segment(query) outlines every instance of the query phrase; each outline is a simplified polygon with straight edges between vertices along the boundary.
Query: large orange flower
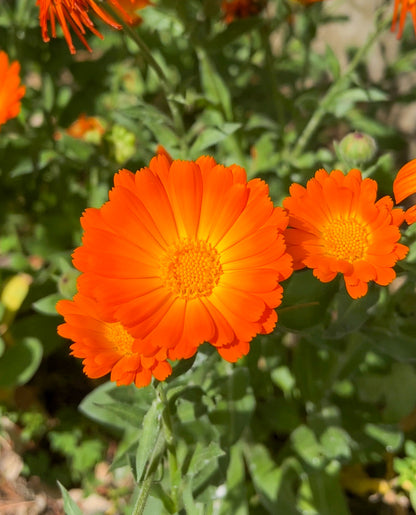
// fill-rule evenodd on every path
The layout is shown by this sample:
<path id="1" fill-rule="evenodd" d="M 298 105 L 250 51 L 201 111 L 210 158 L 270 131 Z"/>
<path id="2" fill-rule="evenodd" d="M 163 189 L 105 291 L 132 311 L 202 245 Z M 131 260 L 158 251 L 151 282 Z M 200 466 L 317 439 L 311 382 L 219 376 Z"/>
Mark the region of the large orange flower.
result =
<path id="1" fill-rule="evenodd" d="M 409 248 L 399 243 L 400 236 L 399 225 L 403 222 L 404 214 L 401 209 L 393 209 L 393 200 L 388 196 L 376 201 L 377 191 L 377 183 L 371 179 L 362 179 L 360 170 L 353 169 L 346 175 L 337 169 L 328 174 L 325 170 L 317 171 L 314 178 L 308 181 L 306 188 L 298 184 L 293 184 L 290 188 L 290 196 L 285 199 L 283 203 L 289 214 L 289 227 L 285 233 L 288 249 L 294 259 L 294 269 L 306 267 L 312 268 L 315 276 L 324 283 L 334 279 L 338 272 L 343 274 L 347 290 L 351 297 L 358 298 L 367 293 L 369 280 L 381 285 L 388 285 L 395 277 L 395 272 L 392 267 L 407 254 Z"/>
<path id="2" fill-rule="evenodd" d="M 245 18 L 256 15 L 264 8 L 265 2 L 264 0 L 222 0 L 221 8 L 225 16 L 225 22 L 229 24 L 230 23 L 237 19 Z"/>
<path id="3" fill-rule="evenodd" d="M 20 64 L 16 61 L 9 63 L 8 55 L 4 51 L 0 51 L 0 126 L 4 124 L 8 120 L 15 117 L 19 114 L 21 106 L 21 99 L 25 93 L 25 86 L 20 85 L 20 78 L 19 74 L 20 70 Z"/>
<path id="4" fill-rule="evenodd" d="M 266 184 L 257 178 L 247 182 L 245 170 L 235 165 L 228 167 L 217 165 L 211 157 L 201 157 L 196 162 L 170 161 L 162 154 L 152 159 L 148 168 L 144 168 L 134 174 L 122 169 L 115 177 L 109 200 L 100 209 L 88 208 L 81 219 L 84 232 L 82 245 L 74 251 L 73 263 L 82 273 L 78 281 L 80 294 L 94 299 L 99 305 L 106 320 L 120 322 L 133 338 L 132 351 L 144 356 L 154 356 L 163 351 L 172 360 L 191 357 L 203 341 L 210 342 L 226 360 L 233 362 L 249 351 L 249 342 L 257 333 L 271 333 L 278 318 L 274 309 L 280 304 L 283 291 L 280 282 L 292 274 L 292 260 L 286 249 L 283 232 L 287 225 L 287 217 L 282 209 L 273 207 Z"/>
<path id="5" fill-rule="evenodd" d="M 39 7 L 39 17 L 43 40 L 46 42 L 50 41 L 48 26 L 50 24 L 52 37 L 56 39 L 56 21 L 61 25 L 68 46 L 72 55 L 76 52 L 68 25 L 69 24 L 86 48 L 90 51 L 92 51 L 85 38 L 86 28 L 101 39 L 103 38 L 102 34 L 96 29 L 88 13 L 91 8 L 106 24 L 116 29 L 121 29 L 121 27 L 105 10 L 101 9 L 94 0 L 36 0 Z M 150 0 L 109 0 L 111 5 L 128 24 L 134 25 L 140 22 L 141 18 L 136 15 L 135 11 L 151 4 Z"/>
<path id="6" fill-rule="evenodd" d="M 414 28 L 416 34 L 416 0 L 395 0 L 393 16 L 391 31 L 396 32 L 396 25 L 398 20 L 398 27 L 397 38 L 400 38 L 402 35 L 404 27 L 407 14 L 410 13 L 412 17 Z"/>
<path id="7" fill-rule="evenodd" d="M 399 171 L 393 183 L 393 191 L 396 204 L 400 203 L 411 196 L 416 194 L 416 159 L 414 159 L 404 165 Z M 412 206 L 405 211 L 405 219 L 408 224 L 416 223 L 416 204 L 414 201 Z"/>
<path id="8" fill-rule="evenodd" d="M 76 342 L 71 345 L 72 355 L 83 359 L 84 371 L 91 378 L 101 377 L 111 372 L 111 380 L 120 385 L 126 385 L 134 382 L 137 387 L 145 386 L 150 383 L 152 376 L 159 380 L 164 380 L 171 372 L 171 367 L 166 361 L 166 352 L 162 349 L 144 356 L 133 351 L 135 340 L 121 324 L 105 315 L 98 303 L 91 298 L 77 294 L 72 301 L 62 300 L 57 305 L 58 312 L 64 316 L 66 322 L 58 327 L 58 333 L 63 337 L 70 339 Z"/>

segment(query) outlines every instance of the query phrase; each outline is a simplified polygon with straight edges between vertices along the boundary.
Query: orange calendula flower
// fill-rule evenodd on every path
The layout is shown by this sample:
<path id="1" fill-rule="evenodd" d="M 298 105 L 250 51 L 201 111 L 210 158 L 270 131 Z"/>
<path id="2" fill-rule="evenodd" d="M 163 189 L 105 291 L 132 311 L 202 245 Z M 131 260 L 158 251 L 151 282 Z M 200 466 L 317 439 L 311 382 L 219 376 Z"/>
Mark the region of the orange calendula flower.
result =
<path id="1" fill-rule="evenodd" d="M 325 170 L 316 171 L 315 177 L 308 181 L 306 188 L 298 184 L 293 184 L 290 188 L 290 196 L 282 202 L 289 214 L 289 227 L 285 233 L 288 250 L 293 256 L 295 269 L 306 267 L 313 269 L 314 275 L 323 282 L 328 282 L 334 279 L 338 272 L 343 274 L 347 291 L 352 298 L 359 298 L 367 293 L 369 280 L 381 285 L 387 285 L 397 276 L 392 267 L 408 253 L 408 247 L 398 243 L 401 235 L 399 228 L 404 218 L 402 209 L 393 209 L 393 200 L 387 196 L 377 201 L 377 183 L 371 179 L 362 179 L 360 170 L 354 169 L 345 175 L 337 169 L 328 174 Z"/>
<path id="2" fill-rule="evenodd" d="M 81 139 L 88 141 L 98 142 L 105 131 L 104 127 L 98 118 L 86 116 L 83 112 L 69 127 L 65 132 L 74 138 Z"/>
<path id="3" fill-rule="evenodd" d="M 70 339 L 76 342 L 71 345 L 72 355 L 83 359 L 84 371 L 86 375 L 92 378 L 99 378 L 111 372 L 111 380 L 116 382 L 118 386 L 133 383 L 138 387 L 146 386 L 150 383 L 152 376 L 159 380 L 164 380 L 171 372 L 171 366 L 166 360 L 166 350 L 159 350 L 144 356 L 133 351 L 135 339 L 121 323 L 114 320 L 105 315 L 97 302 L 91 298 L 77 294 L 72 301 L 62 300 L 57 305 L 57 310 L 65 319 L 65 323 L 58 326 L 58 333 L 63 337 Z"/>
<path id="4" fill-rule="evenodd" d="M 399 171 L 393 183 L 393 191 L 396 204 L 398 204 L 412 195 L 416 195 L 416 159 L 414 159 L 404 165 Z M 416 222 L 416 204 L 405 211 L 405 220 L 409 225 Z"/>
<path id="5" fill-rule="evenodd" d="M 93 0 L 36 0 L 39 7 L 39 17 L 43 40 L 46 42 L 50 41 L 48 26 L 50 24 L 52 37 L 56 39 L 56 21 L 61 25 L 65 38 L 71 53 L 75 54 L 76 50 L 73 44 L 70 30 L 70 26 L 77 36 L 88 50 L 92 51 L 85 38 L 86 28 L 101 39 L 103 39 L 102 35 L 95 27 L 88 14 L 90 9 L 103 21 L 115 29 L 122 29 L 121 25 L 117 23 L 114 19 Z M 151 4 L 150 0 L 109 0 L 110 4 L 118 13 L 127 24 L 134 25 L 140 22 L 141 18 L 136 15 L 135 11 Z"/>
<path id="6" fill-rule="evenodd" d="M 263 0 L 223 0 L 221 4 L 221 8 L 225 16 L 225 21 L 227 24 L 232 23 L 236 19 L 247 18 L 259 14 L 264 7 L 265 3 Z"/>
<path id="7" fill-rule="evenodd" d="M 392 24 L 391 29 L 394 33 L 396 31 L 397 21 L 398 25 L 397 38 L 401 38 L 403 31 L 407 15 L 409 13 L 411 14 L 415 31 L 416 34 L 416 0 L 395 0 L 393 16 Z"/>
<path id="8" fill-rule="evenodd" d="M 134 340 L 131 347 L 133 353 L 143 356 L 174 360 L 192 357 L 202 342 L 210 342 L 226 360 L 233 362 L 249 352 L 249 343 L 257 333 L 271 333 L 278 318 L 274 308 L 280 305 L 283 290 L 280 283 L 292 274 L 292 260 L 286 249 L 283 233 L 289 219 L 282 208 L 274 207 L 268 195 L 268 186 L 260 179 L 247 180 L 245 170 L 235 165 L 228 167 L 218 165 L 211 157 L 201 157 L 196 162 L 175 160 L 171 162 L 162 154 L 152 159 L 149 166 L 133 173 L 125 169 L 116 174 L 108 202 L 98 209 L 92 208 L 86 210 L 81 220 L 84 232 L 82 245 L 74 251 L 73 260 L 75 267 L 82 272 L 78 280 L 79 293 L 97 302 L 106 320 L 119 322 Z"/>
<path id="9" fill-rule="evenodd" d="M 21 106 L 21 99 L 25 93 L 25 86 L 20 85 L 20 65 L 18 61 L 10 62 L 8 56 L 4 51 L 0 51 L 0 126 L 6 123 L 7 120 L 14 118 L 19 114 Z"/>

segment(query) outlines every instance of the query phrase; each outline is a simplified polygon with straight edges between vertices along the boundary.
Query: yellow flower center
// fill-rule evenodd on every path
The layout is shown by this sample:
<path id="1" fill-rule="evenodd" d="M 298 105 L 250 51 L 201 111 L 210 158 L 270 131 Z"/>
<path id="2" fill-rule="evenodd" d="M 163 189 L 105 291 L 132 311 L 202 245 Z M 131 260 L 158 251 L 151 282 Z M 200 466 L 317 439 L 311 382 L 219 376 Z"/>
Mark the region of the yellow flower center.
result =
<path id="1" fill-rule="evenodd" d="M 187 239 L 180 241 L 169 248 L 161 263 L 161 277 L 166 286 L 171 292 L 179 297 L 186 299 L 191 299 L 203 296 L 207 296 L 211 294 L 213 289 L 218 283 L 222 272 L 222 268 L 217 250 L 208 243 L 203 241 L 195 241 Z"/>
<path id="2" fill-rule="evenodd" d="M 334 219 L 322 229 L 321 235 L 327 254 L 332 257 L 352 263 L 363 258 L 367 251 L 369 244 L 369 233 L 365 225 L 353 219 Z"/>
<path id="3" fill-rule="evenodd" d="M 115 323 L 109 323 L 105 324 L 104 330 L 104 334 L 106 338 L 113 346 L 114 350 L 115 350 L 122 355 L 133 355 L 132 347 L 134 339 L 123 326 L 121 323 L 117 322 Z"/>

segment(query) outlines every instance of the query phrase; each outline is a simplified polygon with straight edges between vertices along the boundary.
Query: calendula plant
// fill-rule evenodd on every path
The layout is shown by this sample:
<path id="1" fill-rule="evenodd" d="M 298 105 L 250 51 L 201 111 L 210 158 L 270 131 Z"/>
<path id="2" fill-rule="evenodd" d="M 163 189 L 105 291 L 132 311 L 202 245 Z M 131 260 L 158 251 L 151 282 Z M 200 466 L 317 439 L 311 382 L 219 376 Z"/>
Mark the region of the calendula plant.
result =
<path id="1" fill-rule="evenodd" d="M 61 490 L 60 511 L 86 513 L 96 501 L 96 513 L 152 514 L 347 514 L 395 512 L 410 513 L 416 496 L 413 482 L 416 393 L 415 201 L 416 181 L 412 122 L 405 116 L 413 110 L 414 6 L 411 1 L 376 1 L 359 29 L 363 43 L 348 38 L 340 54 L 337 38 L 322 43 L 328 25 L 353 28 L 363 8 L 342 0 L 190 0 L 186 2 L 119 0 L 14 0 L 0 5 L 0 278 L 0 396 L 4 443 L 0 451 L 23 455 L 15 478 L 0 471 L 14 497 L 32 503 L 31 475 Z M 18 476 L 28 478 L 25 493 L 13 487 Z"/>

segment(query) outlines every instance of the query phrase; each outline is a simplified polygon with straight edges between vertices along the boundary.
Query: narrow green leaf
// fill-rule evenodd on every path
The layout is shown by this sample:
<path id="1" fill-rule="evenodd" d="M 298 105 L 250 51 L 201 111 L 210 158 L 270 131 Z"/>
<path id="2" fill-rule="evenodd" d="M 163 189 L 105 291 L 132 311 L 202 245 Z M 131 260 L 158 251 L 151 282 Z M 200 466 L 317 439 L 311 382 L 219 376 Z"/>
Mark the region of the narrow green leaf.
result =
<path id="1" fill-rule="evenodd" d="M 335 476 L 327 474 L 323 471 L 313 470 L 308 473 L 309 481 L 313 497 L 314 507 L 319 515 L 350 515 L 338 476 Z"/>
<path id="2" fill-rule="evenodd" d="M 299 513 L 296 507 L 296 500 L 294 492 L 295 484 L 297 479 L 289 460 L 280 465 L 273 461 L 267 449 L 261 444 L 252 445 L 244 447 L 245 460 L 255 488 L 259 496 L 262 503 L 270 514 L 298 515 Z"/>
<path id="3" fill-rule="evenodd" d="M 197 52 L 199 60 L 202 85 L 207 99 L 214 104 L 221 107 L 226 120 L 232 120 L 232 110 L 231 97 L 227 87 L 215 68 L 213 63 L 208 56 L 201 48 Z"/>
<path id="4" fill-rule="evenodd" d="M 81 510 L 75 502 L 70 496 L 68 492 L 62 484 L 58 481 L 57 482 L 59 487 L 61 491 L 64 503 L 64 509 L 65 515 L 83 515 Z"/>
<path id="5" fill-rule="evenodd" d="M 157 439 L 158 439 L 161 425 L 161 415 L 163 408 L 162 403 L 157 400 L 155 400 L 143 419 L 141 435 L 137 449 L 135 462 L 136 480 L 140 481 L 142 478 L 146 468 L 150 461 L 155 448 Z"/>

